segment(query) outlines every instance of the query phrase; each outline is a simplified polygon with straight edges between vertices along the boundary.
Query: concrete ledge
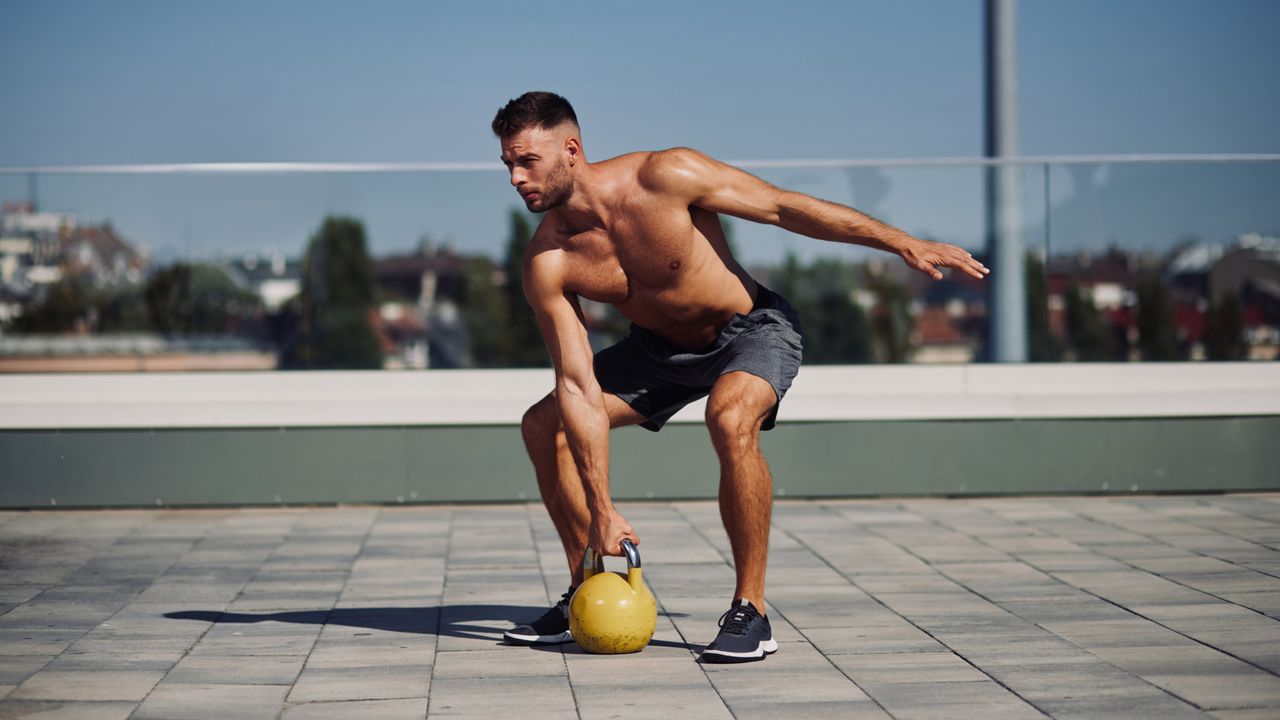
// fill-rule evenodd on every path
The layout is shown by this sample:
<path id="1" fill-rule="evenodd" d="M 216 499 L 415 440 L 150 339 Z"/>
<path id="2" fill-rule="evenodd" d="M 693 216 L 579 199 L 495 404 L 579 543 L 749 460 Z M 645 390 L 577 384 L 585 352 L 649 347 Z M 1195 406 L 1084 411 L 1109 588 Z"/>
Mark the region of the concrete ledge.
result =
<path id="1" fill-rule="evenodd" d="M 287 503 L 523 501 L 539 495 L 517 426 L 523 410 L 552 385 L 549 371 L 291 373 L 0 377 L 0 507 L 277 504 Z M 1219 365 L 958 366 L 948 367 L 805 367 L 783 406 L 780 425 L 761 439 L 780 497 L 1280 490 L 1280 364 Z M 660 435 L 629 427 L 612 433 L 610 485 L 617 499 L 715 497 L 720 473 L 697 405 L 684 410 Z"/>
<path id="2" fill-rule="evenodd" d="M 405 372 L 268 372 L 0 376 L 0 429 L 336 427 L 517 425 L 524 410 L 553 387 L 553 375 L 547 370 Z M 780 411 L 781 422 L 839 421 L 1267 416 L 1280 414 L 1280 363 L 1186 363 L 1182 364 L 1094 364 L 906 366 L 810 366 L 803 368 Z M 677 414 L 674 423 L 702 422 L 702 402 Z"/>

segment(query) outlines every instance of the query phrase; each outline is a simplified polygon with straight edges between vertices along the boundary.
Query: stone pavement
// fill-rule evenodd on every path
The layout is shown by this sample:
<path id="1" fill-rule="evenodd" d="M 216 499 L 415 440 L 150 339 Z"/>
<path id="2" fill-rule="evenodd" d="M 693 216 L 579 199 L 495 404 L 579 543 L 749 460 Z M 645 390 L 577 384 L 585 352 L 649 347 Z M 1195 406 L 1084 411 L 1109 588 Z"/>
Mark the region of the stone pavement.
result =
<path id="1" fill-rule="evenodd" d="M 705 667 L 694 661 L 699 647 L 713 637 L 734 585 L 728 547 L 715 504 L 704 502 L 629 504 L 622 509 L 641 534 L 647 576 L 662 607 L 652 646 L 633 656 L 589 656 L 572 646 L 539 649 L 503 646 L 500 630 L 538 616 L 568 583 L 563 557 L 545 512 L 538 505 L 0 512 L 0 718 L 285 718 L 557 717 L 850 718 L 1218 717 L 1280 718 L 1280 494 L 1222 496 L 778 502 L 774 519 L 767 599 L 779 652 L 762 664 Z"/>

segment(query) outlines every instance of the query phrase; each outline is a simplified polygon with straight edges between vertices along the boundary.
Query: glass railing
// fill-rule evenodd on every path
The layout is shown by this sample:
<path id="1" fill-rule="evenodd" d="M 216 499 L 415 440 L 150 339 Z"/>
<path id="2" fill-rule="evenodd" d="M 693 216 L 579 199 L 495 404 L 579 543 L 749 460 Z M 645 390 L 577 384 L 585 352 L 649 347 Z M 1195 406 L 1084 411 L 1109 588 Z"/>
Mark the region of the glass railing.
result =
<path id="1" fill-rule="evenodd" d="M 526 214 L 499 165 L 259 165 L 0 168 L 0 371 L 515 367 L 544 365 L 547 359 L 518 283 L 519 256 L 539 218 Z M 1280 156 L 1025 158 L 1016 159 L 1018 238 L 1025 251 L 1027 354 L 1031 361 L 1232 360 L 1277 358 L 1280 337 Z M 724 223 L 736 254 L 756 278 L 790 298 L 805 320 L 807 363 L 981 362 L 990 359 L 991 283 L 950 273 L 935 282 L 885 253 L 793 235 L 780 229 L 728 218 Z M 986 200 L 990 161 L 943 160 L 740 162 L 773 184 L 853 206 L 921 237 L 955 243 L 989 261 Z M 604 347 L 626 333 L 627 321 L 606 305 L 586 303 L 585 312 L 593 346 Z"/>

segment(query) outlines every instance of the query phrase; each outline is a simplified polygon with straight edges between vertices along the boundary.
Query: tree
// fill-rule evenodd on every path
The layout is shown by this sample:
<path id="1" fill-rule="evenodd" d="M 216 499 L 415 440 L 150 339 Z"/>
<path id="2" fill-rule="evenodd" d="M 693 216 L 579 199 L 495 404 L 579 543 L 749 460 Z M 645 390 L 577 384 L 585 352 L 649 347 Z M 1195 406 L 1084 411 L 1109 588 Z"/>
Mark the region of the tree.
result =
<path id="1" fill-rule="evenodd" d="M 1051 332 L 1049 319 L 1048 290 L 1044 264 L 1032 253 L 1026 253 L 1025 261 L 1028 331 L 1028 357 L 1033 362 L 1055 362 L 1060 360 L 1063 352 L 1062 344 Z"/>
<path id="2" fill-rule="evenodd" d="M 143 295 L 151 325 L 156 330 L 165 335 L 219 334 L 234 331 L 240 315 L 260 305 L 256 296 L 237 287 L 221 268 L 207 264 L 176 263 L 152 275 L 147 283 Z"/>
<path id="3" fill-rule="evenodd" d="M 1172 302 L 1168 290 L 1160 276 L 1153 272 L 1146 272 L 1140 276 L 1137 282 L 1139 346 L 1144 361 L 1164 361 L 1177 360 L 1179 356 Z"/>
<path id="4" fill-rule="evenodd" d="M 145 295 L 145 288 L 138 285 L 127 285 L 115 291 L 104 294 L 96 303 L 98 310 L 98 331 L 105 333 L 145 332 L 153 330 Z"/>
<path id="5" fill-rule="evenodd" d="M 481 367 L 506 367 L 511 353 L 511 337 L 507 330 L 507 318 L 506 297 L 503 286 L 511 281 L 488 256 L 467 259 L 463 265 L 464 288 L 462 302 L 464 303 L 471 364 Z"/>
<path id="6" fill-rule="evenodd" d="M 809 364 L 874 363 L 872 332 L 866 313 L 851 299 L 857 287 L 856 274 L 850 265 L 836 260 L 816 260 L 812 266 L 801 266 L 793 253 L 788 253 L 783 265 L 774 276 L 775 290 L 788 299 L 799 314 L 804 331 L 804 361 Z"/>
<path id="7" fill-rule="evenodd" d="M 353 218 L 327 217 L 318 231 L 310 240 L 302 267 L 301 320 L 297 342 L 283 352 L 282 366 L 294 368 L 316 368 L 374 369 L 382 367 L 382 350 L 369 317 L 375 306 L 376 286 L 372 263 L 368 255 L 363 224 Z"/>
<path id="8" fill-rule="evenodd" d="M 1068 288 L 1065 299 L 1068 340 L 1077 361 L 1108 361 L 1114 358 L 1113 340 L 1106 326 L 1091 299 L 1084 294 L 1079 286 L 1073 282 Z"/>
<path id="9" fill-rule="evenodd" d="M 1208 359 L 1216 361 L 1232 361 L 1241 360 L 1246 357 L 1246 345 L 1243 334 L 1243 312 L 1238 298 L 1234 295 L 1226 295 L 1211 305 L 1206 315 L 1203 341 Z"/>
<path id="10" fill-rule="evenodd" d="M 29 309 L 14 322 L 15 330 L 22 333 L 64 333 L 90 329 L 96 315 L 93 303 L 93 290 L 86 280 L 74 277 L 67 277 L 48 288 L 42 301 Z"/>
<path id="11" fill-rule="evenodd" d="M 912 351 L 911 335 L 914 328 L 914 322 L 910 312 L 910 295 L 904 286 L 885 275 L 873 279 L 872 288 L 877 297 L 877 303 L 872 312 L 872 326 L 874 330 L 881 360 L 887 363 L 904 363 L 909 361 Z"/>
<path id="12" fill-rule="evenodd" d="M 532 238 L 532 229 L 529 216 L 519 209 L 512 209 L 510 213 L 511 228 L 505 251 L 503 266 L 505 278 L 502 288 L 509 345 L 504 365 L 511 367 L 546 367 L 550 365 L 550 360 L 535 316 L 524 295 L 522 280 L 523 258 Z"/>

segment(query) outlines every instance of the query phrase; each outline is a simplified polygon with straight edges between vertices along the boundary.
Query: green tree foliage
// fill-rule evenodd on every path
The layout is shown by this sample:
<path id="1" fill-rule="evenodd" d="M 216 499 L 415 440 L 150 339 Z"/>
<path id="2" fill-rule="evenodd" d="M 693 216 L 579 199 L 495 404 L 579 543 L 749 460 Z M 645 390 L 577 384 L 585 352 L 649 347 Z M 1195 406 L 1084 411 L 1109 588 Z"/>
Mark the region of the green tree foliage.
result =
<path id="1" fill-rule="evenodd" d="M 1090 297 L 1086 296 L 1077 284 L 1072 283 L 1068 289 L 1065 298 L 1068 341 L 1077 361 L 1108 361 L 1114 359 L 1115 352 L 1113 338 Z"/>
<path id="2" fill-rule="evenodd" d="M 509 335 L 509 348 L 506 366 L 514 367 L 550 367 L 550 359 L 534 314 L 524 295 L 522 280 L 523 257 L 531 241 L 533 229 L 529 215 L 520 209 L 511 209 L 510 214 L 511 229 L 505 250 L 503 266 L 505 281 L 502 287 L 507 331 Z"/>
<path id="3" fill-rule="evenodd" d="M 303 262 L 300 299 L 301 327 L 297 342 L 283 353 L 282 366 L 294 368 L 376 369 L 382 367 L 382 351 L 368 315 L 375 307 L 376 287 L 373 266 L 368 254 L 363 224 L 355 219 L 343 217 L 327 217 L 318 231 L 310 240 Z"/>
<path id="4" fill-rule="evenodd" d="M 240 316 L 260 304 L 254 295 L 238 288 L 220 267 L 207 264 L 176 263 L 153 274 L 146 284 L 143 295 L 151 327 L 167 335 L 219 334 L 234 332 Z M 113 322 L 129 323 L 131 309 L 127 303 L 113 310 Z"/>
<path id="5" fill-rule="evenodd" d="M 98 316 L 97 331 L 105 333 L 149 332 L 153 329 L 149 310 L 147 306 L 144 287 L 137 285 L 129 285 L 101 296 L 97 304 Z"/>
<path id="6" fill-rule="evenodd" d="M 1203 341 L 1208 359 L 1216 361 L 1235 361 L 1245 359 L 1247 350 L 1244 338 L 1243 311 L 1238 298 L 1233 295 L 1226 295 L 1213 304 L 1206 313 Z"/>
<path id="7" fill-rule="evenodd" d="M 467 259 L 463 268 L 465 282 L 464 295 L 462 301 L 465 311 L 471 363 L 480 367 L 510 367 L 511 335 L 507 330 L 507 312 L 504 285 L 510 282 L 505 273 L 488 256 Z"/>
<path id="8" fill-rule="evenodd" d="M 1033 362 L 1056 362 L 1061 359 L 1063 352 L 1062 344 L 1051 332 L 1049 319 L 1048 290 L 1044 264 L 1032 253 L 1026 253 L 1025 261 L 1028 331 L 1028 357 Z"/>
<path id="9" fill-rule="evenodd" d="M 65 278 L 50 287 L 41 302 L 27 309 L 14 323 L 14 330 L 23 333 L 61 333 L 91 329 L 96 315 L 94 304 L 94 291 L 88 282 L 79 278 Z"/>
<path id="10" fill-rule="evenodd" d="M 886 276 L 880 276 L 872 279 L 871 286 L 877 297 L 877 303 L 872 312 L 872 326 L 874 330 L 881 360 L 887 363 L 905 363 L 909 361 L 913 350 L 911 335 L 914 328 L 914 321 L 910 313 L 911 296 L 903 285 Z"/>
<path id="11" fill-rule="evenodd" d="M 818 260 L 809 266 L 802 266 L 790 252 L 774 278 L 775 290 L 788 299 L 796 309 L 805 331 L 804 360 L 810 364 L 874 363 L 871 328 L 866 313 L 851 299 L 857 284 L 855 269 L 842 261 Z"/>
<path id="12" fill-rule="evenodd" d="M 1173 304 L 1168 290 L 1158 273 L 1147 272 L 1140 275 L 1137 282 L 1139 345 L 1142 358 L 1146 361 L 1167 361 L 1180 359 L 1173 312 Z"/>

